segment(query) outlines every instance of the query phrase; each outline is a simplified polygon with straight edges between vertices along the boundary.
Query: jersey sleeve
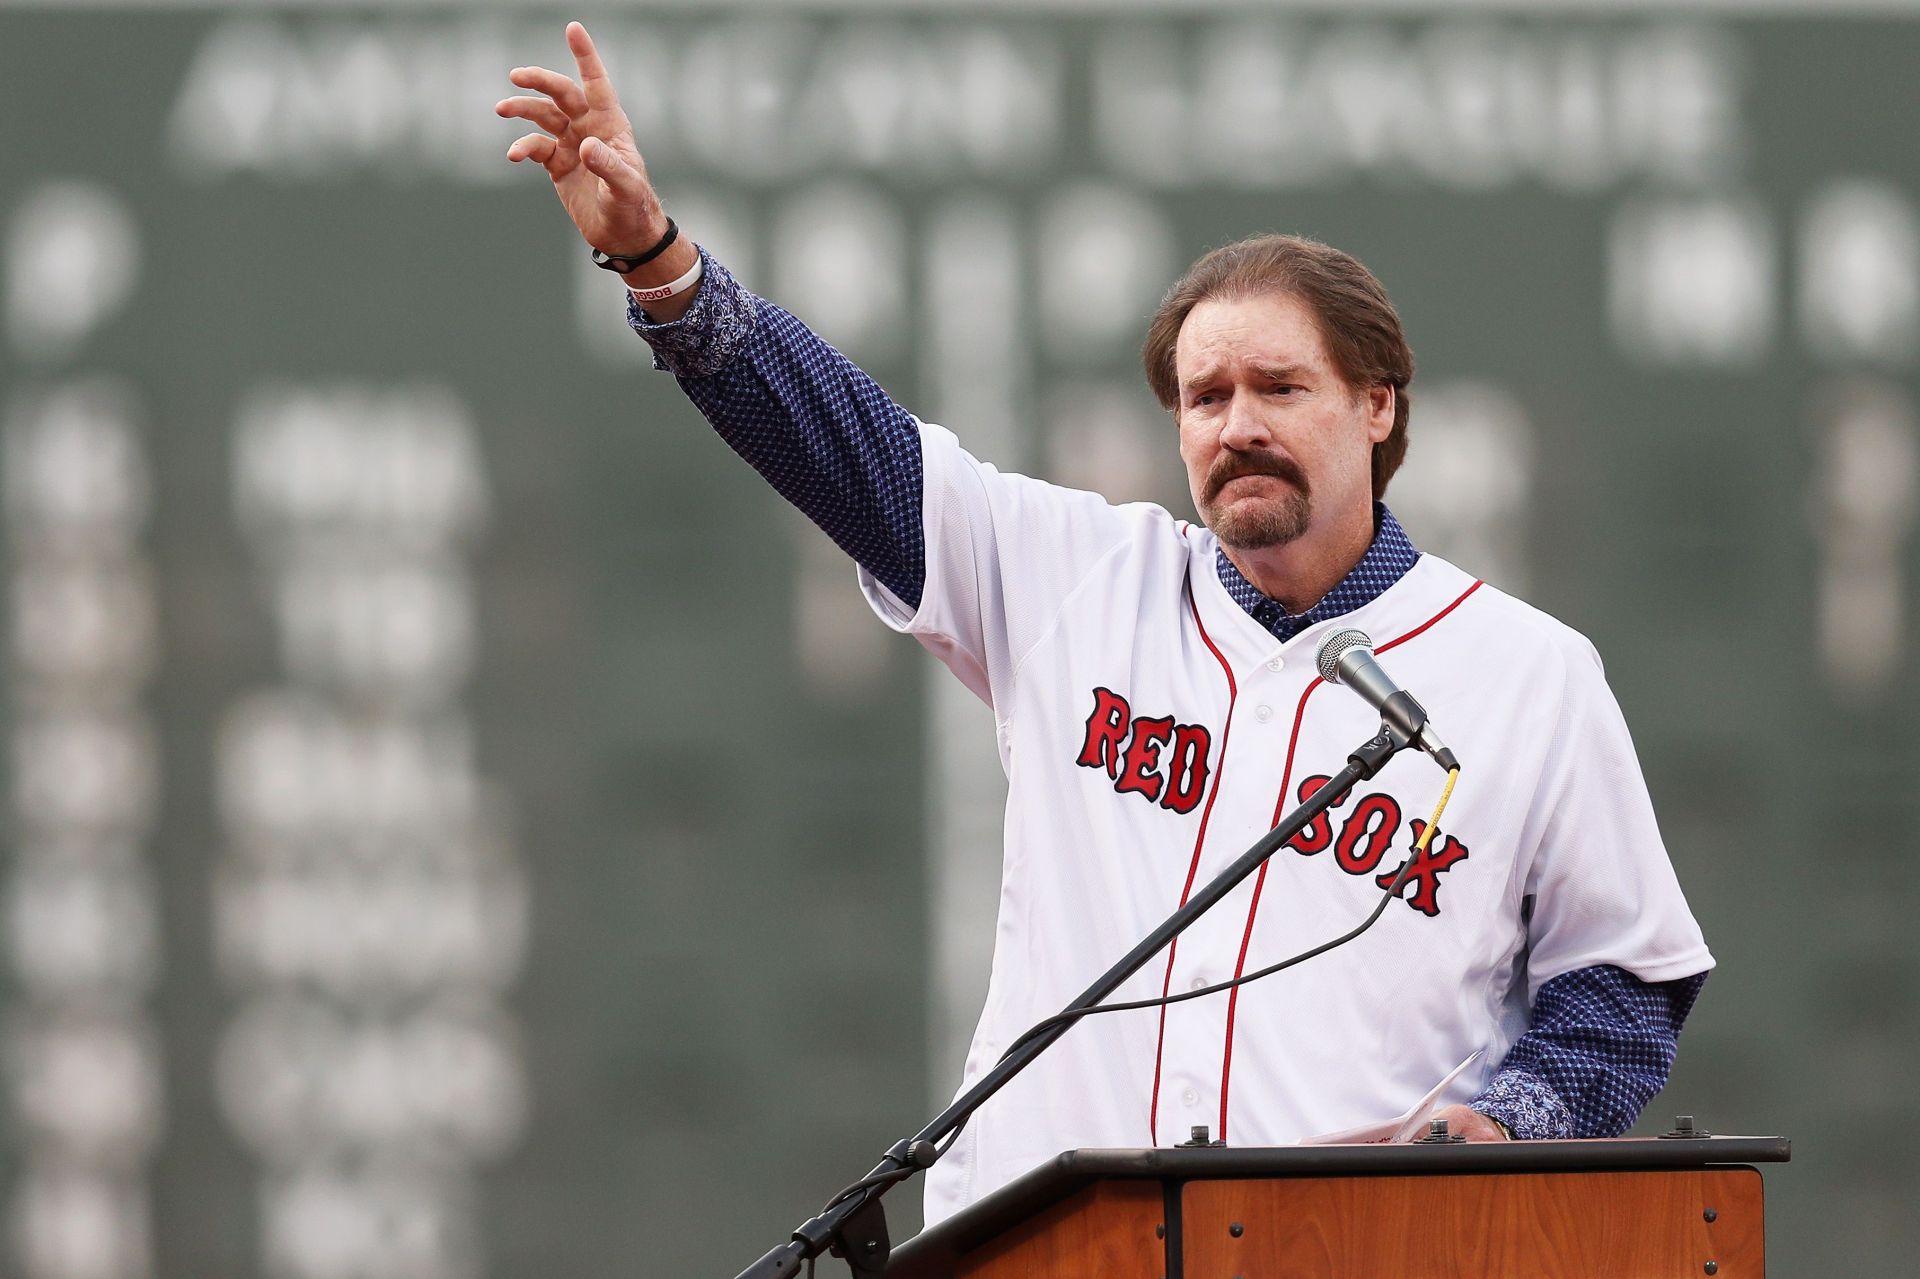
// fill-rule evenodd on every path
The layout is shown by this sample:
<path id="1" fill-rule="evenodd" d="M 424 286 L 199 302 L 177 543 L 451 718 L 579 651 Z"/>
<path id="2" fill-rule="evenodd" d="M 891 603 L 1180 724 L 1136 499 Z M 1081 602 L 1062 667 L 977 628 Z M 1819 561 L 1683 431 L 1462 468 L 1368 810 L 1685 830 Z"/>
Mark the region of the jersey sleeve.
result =
<path id="1" fill-rule="evenodd" d="M 1523 889 L 1528 918 L 1527 995 L 1532 1005 L 1545 984 L 1564 974 L 1601 965 L 1616 966 L 1645 983 L 1662 983 L 1708 971 L 1714 964 L 1667 855 L 1628 730 L 1590 643 L 1570 633 L 1563 646 L 1565 677 L 1554 736 L 1545 761 L 1530 828 L 1539 831 Z"/>
<path id="2" fill-rule="evenodd" d="M 1013 685 L 1023 659 L 1050 633 L 1071 598 L 1094 578 L 1100 566 L 1133 542 L 1160 511 L 1150 506 L 1116 507 L 1097 495 L 1005 472 L 972 457 L 945 427 L 920 424 L 924 478 L 922 501 L 926 572 L 919 603 L 901 599 L 863 566 L 860 583 L 870 605 L 887 625 L 914 636 L 1005 721 Z"/>

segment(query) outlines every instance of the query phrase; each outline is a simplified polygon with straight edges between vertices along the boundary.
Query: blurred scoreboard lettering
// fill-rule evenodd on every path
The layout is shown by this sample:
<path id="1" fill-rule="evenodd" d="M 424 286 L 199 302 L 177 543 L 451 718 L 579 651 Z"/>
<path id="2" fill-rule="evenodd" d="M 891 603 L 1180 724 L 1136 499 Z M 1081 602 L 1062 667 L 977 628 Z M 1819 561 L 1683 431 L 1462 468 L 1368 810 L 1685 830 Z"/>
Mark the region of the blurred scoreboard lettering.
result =
<path id="1" fill-rule="evenodd" d="M 567 66 L 562 21 L 581 15 L 598 36 L 656 181 L 687 232 L 870 369 L 904 404 L 1004 467 L 1190 511 L 1170 429 L 1137 370 L 1145 317 L 1183 265 L 1205 248 L 1265 228 L 1309 233 L 1354 251 L 1389 284 L 1420 356 L 1410 458 L 1389 499 L 1416 539 L 1592 635 L 1635 730 L 1677 867 L 1722 965 L 1692 1022 L 1669 1096 L 1716 1127 L 1822 1138 L 1772 1184 L 1781 1271 L 1885 1269 L 1917 1248 L 1910 1077 L 1920 1010 L 1915 876 L 1915 520 L 1920 511 L 1920 5 L 1203 6 L 1179 3 L 639 5 L 576 15 L 533 5 L 0 4 L 0 70 L 18 106 L 0 184 L 0 532 L 5 535 L 4 850 L 0 854 L 0 1274 L 30 1279 L 459 1279 L 536 1274 L 733 1273 L 951 1091 L 985 984 L 1003 787 L 989 713 L 863 609 L 846 560 L 717 443 L 624 325 L 619 285 L 591 266 L 538 171 L 503 161 L 516 127 L 491 113 L 515 64 Z M 913 1189 L 893 1197 L 897 1238 L 919 1221 Z"/>

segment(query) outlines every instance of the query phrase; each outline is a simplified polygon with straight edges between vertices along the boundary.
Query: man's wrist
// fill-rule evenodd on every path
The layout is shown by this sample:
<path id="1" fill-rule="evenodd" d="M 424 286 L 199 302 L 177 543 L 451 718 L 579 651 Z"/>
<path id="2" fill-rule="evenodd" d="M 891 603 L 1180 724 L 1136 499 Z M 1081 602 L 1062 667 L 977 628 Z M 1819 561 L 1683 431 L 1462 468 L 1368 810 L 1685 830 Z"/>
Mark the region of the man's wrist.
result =
<path id="1" fill-rule="evenodd" d="M 629 287 L 632 297 L 641 304 L 662 301 L 695 289 L 703 275 L 703 261 L 697 257 L 691 268 L 681 276 L 671 282 L 652 288 Z"/>
<path id="2" fill-rule="evenodd" d="M 664 315 L 660 304 L 642 303 L 631 289 L 627 294 L 628 322 L 655 352 L 654 367 L 684 378 L 703 378 L 713 375 L 736 359 L 759 324 L 759 303 L 738 283 L 724 265 L 703 250 L 698 255 L 704 272 L 698 285 L 668 301 L 685 304 Z"/>
<path id="3" fill-rule="evenodd" d="M 1508 1066 L 1496 1072 L 1479 1094 L 1466 1103 L 1471 1109 L 1500 1124 L 1518 1140 L 1556 1139 L 1574 1136 L 1572 1115 L 1561 1098 L 1546 1080 L 1523 1068 Z"/>
<path id="4" fill-rule="evenodd" d="M 698 248 L 689 236 L 682 234 L 658 256 L 629 272 L 621 273 L 620 277 L 631 288 L 642 291 L 667 284 L 684 275 L 699 258 Z"/>
<path id="5" fill-rule="evenodd" d="M 679 227 L 669 216 L 664 232 L 652 243 L 642 251 L 635 253 L 610 252 L 597 248 L 592 250 L 592 260 L 597 267 L 626 274 L 636 271 L 664 254 L 679 238 Z"/>
<path id="6" fill-rule="evenodd" d="M 657 291 L 682 280 L 699 267 L 701 260 L 698 248 L 689 237 L 682 235 L 659 257 L 640 268 L 621 276 L 630 289 L 643 303 L 650 317 L 658 322 L 672 321 L 682 315 L 699 293 L 701 280 L 697 277 L 678 291 L 661 297 Z"/>

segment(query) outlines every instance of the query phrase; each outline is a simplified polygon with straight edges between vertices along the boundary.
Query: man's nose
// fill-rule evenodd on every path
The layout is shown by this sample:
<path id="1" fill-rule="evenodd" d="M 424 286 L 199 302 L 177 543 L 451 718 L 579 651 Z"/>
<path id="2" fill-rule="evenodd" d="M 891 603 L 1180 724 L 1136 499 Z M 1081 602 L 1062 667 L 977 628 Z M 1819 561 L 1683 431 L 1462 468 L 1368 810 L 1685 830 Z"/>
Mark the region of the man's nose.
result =
<path id="1" fill-rule="evenodd" d="M 1223 446 L 1237 450 L 1257 449 L 1271 443 L 1272 435 L 1257 396 L 1240 393 L 1234 395 L 1228 406 L 1220 436 Z"/>

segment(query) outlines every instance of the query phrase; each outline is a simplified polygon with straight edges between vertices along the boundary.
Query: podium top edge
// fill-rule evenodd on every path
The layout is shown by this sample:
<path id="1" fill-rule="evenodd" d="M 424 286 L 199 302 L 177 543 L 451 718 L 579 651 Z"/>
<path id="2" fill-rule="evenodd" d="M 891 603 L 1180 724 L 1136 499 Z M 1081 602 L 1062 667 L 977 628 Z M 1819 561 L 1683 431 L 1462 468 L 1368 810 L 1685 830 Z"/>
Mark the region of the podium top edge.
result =
<path id="1" fill-rule="evenodd" d="M 1273 1147 L 1198 1147 L 1086 1149 L 1067 1151 L 1012 1184 L 1017 1185 L 1050 1168 L 1097 1177 L 1167 1177 L 1182 1179 L 1260 1175 L 1364 1175 L 1395 1172 L 1600 1170 L 1677 1168 L 1737 1163 L 1790 1162 L 1791 1141 L 1779 1136 L 1716 1135 L 1686 1138 L 1631 1138 L 1455 1143 L 1383 1143 Z"/>
<path id="2" fill-rule="evenodd" d="M 1239 1178 L 1677 1170 L 1791 1161 L 1791 1142 L 1784 1137 L 1728 1135 L 1684 1138 L 1627 1138 L 1439 1144 L 1391 1144 L 1252 1147 L 1077 1149 L 1062 1153 L 976 1203 L 918 1235 L 897 1251 L 887 1275 L 913 1276 L 936 1257 L 950 1257 L 1100 1180 L 1145 1180 L 1171 1182 Z"/>
<path id="3" fill-rule="evenodd" d="M 1666 1168 L 1734 1163 L 1790 1161 L 1791 1142 L 1780 1136 L 1712 1135 L 1682 1138 L 1653 1137 L 1441 1143 L 1381 1143 L 1255 1147 L 1084 1148 L 1064 1152 L 1033 1172 L 1060 1165 L 1101 1176 L 1242 1176 L 1264 1172 L 1279 1175 L 1465 1170 L 1556 1170 L 1564 1168 Z"/>

